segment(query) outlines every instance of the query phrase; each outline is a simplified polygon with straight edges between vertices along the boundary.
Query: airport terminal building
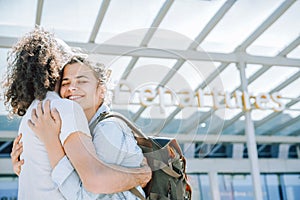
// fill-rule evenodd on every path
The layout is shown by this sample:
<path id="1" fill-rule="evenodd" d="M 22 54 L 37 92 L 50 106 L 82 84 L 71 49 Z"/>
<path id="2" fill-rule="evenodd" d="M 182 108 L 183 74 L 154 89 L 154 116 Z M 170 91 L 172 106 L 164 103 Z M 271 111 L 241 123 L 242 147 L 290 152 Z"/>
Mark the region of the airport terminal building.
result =
<path id="1" fill-rule="evenodd" d="M 193 190 L 193 200 L 296 200 L 300 198 L 300 25 L 297 21 L 300 17 L 300 0 L 272 0 L 266 1 L 254 0 L 157 0 L 153 1 L 141 0 L 118 0 L 58 1 L 30 0 L 22 1 L 0 0 L 0 65 L 1 79 L 6 74 L 6 55 L 21 36 L 33 29 L 35 23 L 50 30 L 72 47 L 81 47 L 93 59 L 104 64 L 112 70 L 108 92 L 108 98 L 112 110 L 122 113 L 148 135 L 172 137 L 177 139 L 187 160 L 187 171 Z M 17 199 L 18 178 L 13 172 L 10 159 L 10 153 L 13 139 L 17 136 L 20 117 L 9 119 L 4 104 L 1 86 L 0 105 L 0 200 L 9 199 Z"/>

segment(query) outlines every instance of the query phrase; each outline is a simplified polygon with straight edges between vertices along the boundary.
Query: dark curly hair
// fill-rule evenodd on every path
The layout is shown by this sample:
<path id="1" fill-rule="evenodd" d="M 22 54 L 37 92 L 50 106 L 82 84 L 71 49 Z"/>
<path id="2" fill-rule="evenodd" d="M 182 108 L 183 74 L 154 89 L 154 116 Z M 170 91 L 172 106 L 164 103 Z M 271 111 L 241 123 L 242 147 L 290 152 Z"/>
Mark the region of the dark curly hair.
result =
<path id="1" fill-rule="evenodd" d="M 32 32 L 30 32 L 20 39 L 12 48 L 11 52 L 9 52 L 7 59 L 8 63 L 6 79 L 4 81 L 5 97 L 5 102 L 4 102 L 11 114 L 16 114 L 20 116 L 23 116 L 34 99 L 42 100 L 45 98 L 47 91 L 54 91 L 57 80 L 59 80 L 59 74 L 61 63 L 61 50 L 53 34 L 37 26 Z"/>

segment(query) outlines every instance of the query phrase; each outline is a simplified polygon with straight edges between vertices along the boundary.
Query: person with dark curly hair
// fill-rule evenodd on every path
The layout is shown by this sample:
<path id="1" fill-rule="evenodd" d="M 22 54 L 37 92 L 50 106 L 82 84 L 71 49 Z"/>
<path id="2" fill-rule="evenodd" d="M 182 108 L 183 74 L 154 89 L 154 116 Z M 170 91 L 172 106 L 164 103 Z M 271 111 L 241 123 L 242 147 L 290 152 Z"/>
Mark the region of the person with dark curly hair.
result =
<path id="1" fill-rule="evenodd" d="M 22 133 L 23 151 L 20 158 L 25 160 L 19 176 L 19 180 L 18 199 L 65 199 L 59 191 L 57 187 L 53 182 L 51 178 L 52 169 L 67 156 L 77 172 L 85 189 L 94 193 L 111 193 L 124 191 L 136 186 L 145 184 L 151 178 L 151 169 L 146 166 L 139 168 L 126 168 L 114 165 L 105 164 L 97 158 L 96 151 L 92 141 L 87 119 L 82 109 L 78 103 L 65 99 L 61 99 L 57 93 L 60 67 L 63 62 L 64 52 L 52 33 L 48 32 L 38 27 L 31 32 L 25 35 L 13 48 L 8 59 L 8 74 L 5 83 L 5 103 L 10 109 L 10 114 L 16 114 L 22 117 L 18 133 Z M 45 137 L 41 138 L 37 137 L 30 127 L 36 125 L 30 123 L 30 119 L 36 119 L 43 114 L 41 100 L 46 100 L 45 112 L 50 113 L 50 111 L 46 109 L 51 107 L 51 117 L 53 119 L 48 122 L 54 130 L 46 130 L 60 133 L 55 140 L 53 137 Z M 65 174 L 61 174 L 63 179 Z"/>

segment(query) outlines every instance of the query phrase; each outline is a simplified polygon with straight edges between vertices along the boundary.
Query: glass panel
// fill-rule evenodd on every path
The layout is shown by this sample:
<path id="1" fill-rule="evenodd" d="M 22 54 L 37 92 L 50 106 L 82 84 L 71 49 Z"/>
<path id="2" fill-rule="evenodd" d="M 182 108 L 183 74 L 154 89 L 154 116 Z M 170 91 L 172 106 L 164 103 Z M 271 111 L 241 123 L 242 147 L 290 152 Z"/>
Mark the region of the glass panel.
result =
<path id="1" fill-rule="evenodd" d="M 127 44 L 135 46 L 139 46 L 140 43 L 146 31 L 135 30 L 138 29 L 142 29 L 146 27 L 150 27 L 157 14 L 162 6 L 163 0 L 147 1 L 149 0 L 131 0 L 127 1 L 111 1 L 96 39 L 96 43 L 101 43 L 107 41 L 106 43 L 113 43 L 114 39 L 106 41 L 113 37 L 116 37 L 117 34 L 122 34 L 116 38 L 120 37 L 127 40 L 117 40 L 123 44 Z"/>
<path id="2" fill-rule="evenodd" d="M 162 32 L 155 34 L 149 45 L 152 47 L 160 47 L 179 49 L 186 49 L 200 32 L 219 8 L 223 5 L 224 0 L 216 1 L 206 1 L 190 0 L 188 1 L 175 1 L 164 19 L 159 27 L 160 29 L 171 30 L 168 34 L 161 34 Z M 173 37 L 177 35 L 176 39 L 175 41 Z M 189 39 L 184 39 L 186 37 Z"/>
<path id="3" fill-rule="evenodd" d="M 225 52 L 226 53 L 231 52 L 239 45 L 250 36 L 261 23 L 277 8 L 281 1 L 274 1 L 246 0 L 241 1 L 237 1 L 222 19 L 208 36 L 205 40 L 201 46 L 205 51 Z"/>
<path id="4" fill-rule="evenodd" d="M 247 66 L 245 70 L 246 72 L 246 78 L 250 78 L 252 75 L 260 69 L 262 68 L 262 65 L 251 64 L 247 64 Z"/>
<path id="5" fill-rule="evenodd" d="M 248 86 L 248 89 L 249 93 L 253 93 L 257 94 L 258 93 L 262 93 L 267 92 L 274 88 L 294 74 L 299 70 L 297 68 L 289 67 L 285 67 L 275 66 L 273 67 L 272 67 L 257 79 Z"/>
<path id="6" fill-rule="evenodd" d="M 295 39 L 299 36 L 300 27 L 295 25 L 300 17 L 300 11 L 299 13 L 300 6 L 300 2 L 296 1 L 283 15 L 254 42 L 252 44 L 247 50 L 249 53 L 259 55 L 274 56 Z"/>
<path id="7" fill-rule="evenodd" d="M 149 86 L 158 86 L 167 73 L 173 69 L 171 67 L 175 61 L 173 60 L 164 59 L 150 58 L 139 58 L 138 61 L 128 76 L 126 80 L 131 82 L 135 88 L 148 85 Z M 177 88 L 168 85 L 166 86 L 174 90 Z M 175 74 L 178 76 L 178 73 Z"/>
<path id="8" fill-rule="evenodd" d="M 298 90 L 300 83 L 300 78 L 299 78 L 281 90 L 280 93 L 283 97 L 295 98 L 299 97 L 300 94 L 300 90 Z"/>
<path id="9" fill-rule="evenodd" d="M 21 0 L 17 1 L 5 0 L 1 0 L 0 3 L 0 35 L 3 36 L 16 37 L 20 37 L 25 33 L 29 31 L 34 27 L 35 21 L 37 4 L 37 0 Z"/>
<path id="10" fill-rule="evenodd" d="M 209 89 L 211 90 L 215 90 L 221 92 L 231 92 L 237 88 L 240 84 L 240 74 L 235 64 L 231 64 L 227 66 L 225 70 L 221 72 L 217 78 L 209 85 Z M 221 80 L 221 84 L 220 82 Z"/>
<path id="11" fill-rule="evenodd" d="M 222 200 L 229 200 L 233 199 L 238 200 L 251 200 L 254 198 L 252 185 L 251 176 L 249 175 L 219 175 L 220 192 Z"/>
<path id="12" fill-rule="evenodd" d="M 202 175 L 194 174 L 190 174 L 189 176 L 188 174 L 188 179 L 192 188 L 192 199 L 197 200 L 202 200 L 201 195 L 201 187 L 200 176 Z"/>
<path id="13" fill-rule="evenodd" d="M 90 54 L 89 57 L 91 59 L 94 61 L 97 61 L 106 65 L 106 67 L 112 70 L 110 79 L 112 84 L 115 84 L 120 81 L 122 75 L 129 63 L 132 58 L 133 57 L 125 56 L 115 56 L 96 54 Z"/>
<path id="14" fill-rule="evenodd" d="M 284 174 L 286 175 L 281 175 L 281 183 L 284 189 L 284 191 L 285 199 L 289 200 L 293 200 L 300 199 L 300 175 L 298 174 L 292 175 L 294 174 Z"/>
<path id="15" fill-rule="evenodd" d="M 210 189 L 211 185 L 210 187 L 210 184 L 208 175 L 204 174 L 206 175 L 200 175 L 201 192 L 200 194 L 201 198 L 199 199 L 204 200 L 210 200 L 212 199 Z"/>
<path id="16" fill-rule="evenodd" d="M 251 116 L 253 121 L 259 121 L 261 120 L 270 114 L 274 112 L 271 110 L 262 110 L 254 109 L 253 111 L 252 109 Z"/>
<path id="17" fill-rule="evenodd" d="M 53 29 L 57 36 L 62 39 L 68 41 L 76 41 L 87 42 L 90 35 L 93 27 L 102 1 L 96 0 L 85 0 L 87 1 L 71 0 L 64 1 L 56 0 L 49 1 L 44 1 L 43 11 L 43 15 L 41 19 L 41 25 L 45 27 Z"/>
<path id="18" fill-rule="evenodd" d="M 298 58 L 299 60 L 300 56 L 300 47 L 298 47 L 296 48 L 286 56 L 289 58 Z"/>
<path id="19" fill-rule="evenodd" d="M 256 127 L 256 134 L 274 134 L 279 135 L 279 131 L 283 131 L 281 130 L 276 131 L 278 132 L 272 132 L 277 129 L 275 128 L 278 127 L 279 127 L 287 123 L 295 117 L 299 115 L 299 112 L 295 111 L 282 111 L 284 112 L 280 114 L 271 119 L 258 127 Z"/>
<path id="20" fill-rule="evenodd" d="M 280 194 L 279 187 L 280 187 L 278 175 L 275 175 L 270 174 L 266 175 L 261 175 L 264 179 L 263 183 L 262 181 L 264 188 L 264 192 L 263 192 L 265 200 L 279 200 L 281 199 Z"/>
<path id="21" fill-rule="evenodd" d="M 227 127 L 224 127 L 223 132 L 222 130 L 222 134 L 228 134 L 235 135 L 241 132 L 243 133 L 244 132 L 245 124 L 245 120 L 244 122 L 245 118 L 244 115 L 242 116 L 237 120 L 233 123 Z M 224 125 L 227 126 L 226 122 L 227 123 L 228 123 L 226 120 Z"/>
<path id="22" fill-rule="evenodd" d="M 7 63 L 6 58 L 7 60 L 7 54 L 9 50 L 9 49 L 0 48 L 0 84 L 6 75 L 7 69 Z M 0 115 L 7 115 L 8 113 L 5 108 L 4 103 L 4 92 L 3 87 L 0 87 Z"/>
<path id="23" fill-rule="evenodd" d="M 299 125 L 298 122 L 295 122 L 291 124 L 290 125 L 285 127 L 282 129 L 277 131 L 276 134 L 279 135 L 289 135 L 293 133 L 295 133 L 293 132 L 299 129 Z M 298 111 L 284 111 L 284 113 L 290 116 L 290 120 L 292 120 L 297 117 L 300 116 L 300 112 Z M 288 121 L 287 122 L 288 124 Z"/>
<path id="24" fill-rule="evenodd" d="M 17 199 L 18 193 L 18 180 L 16 178 L 12 178 L 8 177 L 8 178 L 1 177 L 0 180 L 0 199 L 6 200 L 11 199 Z"/>
<path id="25" fill-rule="evenodd" d="M 299 110 L 300 110 L 300 102 L 297 103 L 290 107 L 290 109 L 291 109 L 294 110 L 292 109 Z"/>

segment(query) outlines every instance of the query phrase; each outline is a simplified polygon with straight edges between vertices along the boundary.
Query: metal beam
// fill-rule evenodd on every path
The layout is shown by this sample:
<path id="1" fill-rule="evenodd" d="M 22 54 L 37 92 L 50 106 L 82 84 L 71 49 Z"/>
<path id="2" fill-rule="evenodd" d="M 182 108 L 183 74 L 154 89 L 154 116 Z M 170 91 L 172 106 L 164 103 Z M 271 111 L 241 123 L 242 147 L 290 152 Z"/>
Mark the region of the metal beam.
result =
<path id="1" fill-rule="evenodd" d="M 151 27 L 146 34 L 143 39 L 140 45 L 141 46 L 147 46 L 149 42 L 153 36 L 157 29 L 155 28 L 159 27 L 159 26 L 169 10 L 174 2 L 174 0 L 167 0 L 162 7 L 152 23 L 150 27 Z"/>
<path id="2" fill-rule="evenodd" d="M 261 126 L 267 122 L 268 121 L 269 121 L 282 113 L 282 111 L 280 112 L 274 112 L 263 119 L 255 123 L 255 128 L 257 128 Z M 292 106 L 298 102 L 299 102 L 299 100 L 300 96 L 299 95 L 297 99 L 293 100 L 286 104 L 286 108 L 287 106 L 288 108 Z"/>
<path id="3" fill-rule="evenodd" d="M 188 134 L 194 130 L 196 130 L 197 131 L 199 123 L 206 121 L 216 110 L 215 109 L 211 109 L 211 110 L 207 112 L 203 115 L 199 118 L 201 119 L 195 119 L 194 121 L 198 123 L 192 123 L 192 125 L 188 127 L 188 128 L 184 131 Z"/>
<path id="4" fill-rule="evenodd" d="M 292 51 L 300 44 L 300 36 L 299 36 L 279 53 L 277 56 L 280 56 L 285 57 Z M 272 93 L 278 91 L 282 89 L 294 81 L 298 79 L 300 75 L 300 71 L 298 72 L 292 76 L 287 80 L 282 83 L 278 86 L 272 89 L 269 93 Z M 253 82 L 260 76 L 270 68 L 272 66 L 265 66 L 264 64 L 264 66 L 248 78 L 248 85 L 249 85 Z M 234 90 L 232 91 L 241 90 L 241 86 L 240 86 Z M 237 133 L 240 134 L 241 134 L 241 132 Z M 229 123 L 233 123 L 235 122 L 231 122 Z M 227 124 L 226 122 L 225 124 Z M 255 127 L 257 127 L 256 125 Z"/>
<path id="5" fill-rule="evenodd" d="M 156 27 L 158 27 L 169 10 L 174 1 L 175 0 L 167 0 L 162 7 L 156 17 L 152 23 L 150 28 L 142 40 L 142 41 L 139 46 L 144 47 L 146 47 L 153 36 L 157 29 Z M 138 57 L 133 57 L 123 73 L 121 77 L 121 79 L 126 79 L 135 65 L 138 60 Z"/>
<path id="6" fill-rule="evenodd" d="M 208 158 L 203 159 L 187 158 L 187 167 L 186 169 L 188 174 L 203 173 L 208 173 L 213 171 L 219 173 L 250 173 L 249 159 L 236 159 L 220 158 L 216 159 Z M 260 172 L 265 173 L 299 173 L 300 159 L 259 159 Z M 10 158 L 1 158 L 0 161 L 1 170 L 0 171 L 0 175 L 15 175 L 12 166 Z"/>
<path id="7" fill-rule="evenodd" d="M 222 7 L 219 9 L 215 15 L 208 23 L 201 32 L 196 38 L 190 45 L 187 50 L 191 50 L 194 51 L 198 46 L 205 38 L 210 32 L 213 28 L 222 18 L 225 14 L 231 7 L 234 3 L 236 1 L 229 0 L 228 1 L 224 3 Z M 185 60 L 186 59 L 178 59 L 177 57 L 178 60 L 172 68 L 172 72 L 171 70 L 164 78 L 161 84 L 161 85 L 165 85 L 173 76 L 177 70 L 179 70 L 182 65 L 184 64 Z M 142 113 L 145 109 L 145 107 L 140 107 L 140 109 L 138 110 L 133 118 L 134 121 L 138 120 L 137 119 Z M 129 66 L 132 68 L 133 68 L 133 66 Z M 178 54 L 176 55 L 180 55 L 182 54 Z"/>
<path id="8" fill-rule="evenodd" d="M 237 173 L 250 173 L 250 159 L 222 159 L 224 158 L 212 159 L 208 158 L 202 159 L 193 159 L 189 158 L 191 159 L 187 159 L 187 171 L 189 174 L 198 173 L 207 173 L 211 172 L 236 174 Z M 300 173 L 300 159 L 258 159 L 259 166 L 259 170 L 263 173 Z"/>
<path id="9" fill-rule="evenodd" d="M 298 72 L 282 83 L 278 86 L 272 89 L 269 93 L 271 94 L 277 91 L 279 91 L 291 83 L 296 80 L 300 77 L 300 71 L 298 71 Z M 262 74 L 267 69 L 265 66 L 262 68 L 256 73 L 247 80 L 252 81 L 254 81 L 258 74 Z M 255 124 L 255 128 L 259 127 L 260 126 L 266 122 L 261 121 Z M 274 115 L 274 117 L 276 116 L 280 113 L 275 113 L 276 112 L 272 113 L 269 120 L 267 117 L 268 121 L 273 118 L 272 116 L 272 114 Z M 228 122 L 229 125 L 234 123 L 233 119 L 232 121 L 231 119 L 230 122 Z M 227 122 L 225 122 L 224 130 L 226 128 Z M 243 112 L 241 112 L 237 115 L 243 115 Z M 239 90 L 241 87 L 239 87 L 235 90 Z M 238 132 L 238 134 L 242 134 L 242 132 Z M 296 100 L 295 103 L 297 102 Z"/>
<path id="10" fill-rule="evenodd" d="M 291 52 L 292 51 L 299 46 L 300 42 L 300 36 L 297 37 L 297 38 L 286 47 L 277 55 L 280 56 L 285 56 Z"/>
<path id="11" fill-rule="evenodd" d="M 247 139 L 246 143 L 248 151 L 248 155 L 250 159 L 250 163 L 249 164 L 251 171 L 251 176 L 253 184 L 253 188 L 255 200 L 261 200 L 263 197 L 261 183 L 260 176 L 260 172 L 258 160 L 258 152 L 257 154 L 255 131 L 253 121 L 251 118 L 251 111 L 245 111 L 245 135 Z M 248 84 L 245 71 L 246 63 L 244 62 L 239 62 L 238 65 L 240 73 L 241 81 L 241 86 L 243 90 L 247 93 L 248 93 Z"/>
<path id="12" fill-rule="evenodd" d="M 0 152 L 4 149 L 11 144 L 11 141 L 8 141 L 6 142 L 0 146 Z"/>
<path id="13" fill-rule="evenodd" d="M 295 67 L 299 68 L 300 59 L 286 58 L 279 56 L 272 57 L 264 56 L 256 56 L 241 52 L 237 53 L 221 53 L 205 52 L 186 50 L 179 50 L 167 49 L 163 51 L 161 49 L 149 48 L 141 48 L 129 46 L 115 45 L 102 44 L 102 45 L 91 43 L 67 42 L 71 46 L 79 47 L 87 50 L 88 52 L 109 55 L 123 55 L 137 57 L 165 58 L 168 59 L 180 59 L 200 61 L 210 61 L 226 63 L 236 63 L 242 60 L 249 64 L 260 64 L 270 66 L 276 65 L 280 66 L 284 66 Z M 17 43 L 17 38 L 7 37 L 0 37 L 0 48 L 11 48 L 13 44 Z"/>
<path id="14" fill-rule="evenodd" d="M 230 9 L 236 1 L 237 0 L 227 0 L 222 6 L 203 29 L 200 33 L 190 45 L 188 48 L 190 50 L 197 50 L 197 48 L 203 41 L 207 36 L 219 22 Z"/>
<path id="15" fill-rule="evenodd" d="M 18 134 L 18 133 L 17 129 L 16 131 L 10 131 L 0 130 L 0 141 L 10 141 L 14 139 Z"/>
<path id="16" fill-rule="evenodd" d="M 172 71 L 171 69 L 165 77 L 164 77 L 159 86 L 157 86 L 155 90 L 160 86 L 164 86 L 179 69 L 185 61 L 181 59 L 177 60 L 176 64 L 172 67 Z M 147 107 L 142 106 L 134 115 L 132 118 L 133 121 L 135 122 L 141 114 L 146 108 Z M 155 98 L 157 95 L 156 93 L 156 95 Z"/>
<path id="17" fill-rule="evenodd" d="M 264 133 L 262 134 L 264 135 L 268 134 L 269 135 L 277 134 L 278 132 L 291 125 L 297 122 L 299 122 L 300 118 L 300 115 L 298 116 L 297 117 L 290 120 L 284 123 L 279 125 L 279 126 L 272 127 L 272 129 L 269 129 L 272 131 L 267 131 Z"/>
<path id="18" fill-rule="evenodd" d="M 102 23 L 108 8 L 109 4 L 110 4 L 110 0 L 103 0 L 103 1 L 99 10 L 98 13 L 95 24 L 94 24 L 91 34 L 89 38 L 89 42 L 92 43 L 94 43 L 98 33 L 101 25 Z"/>
<path id="19" fill-rule="evenodd" d="M 204 88 L 216 78 L 228 65 L 227 63 L 223 63 L 206 78 L 194 91 L 195 92 L 199 90 Z M 169 124 L 172 120 L 182 109 L 183 108 L 177 107 L 166 119 L 164 123 L 162 128 Z M 154 130 L 156 130 L 155 128 Z"/>
<path id="20" fill-rule="evenodd" d="M 37 5 L 36 17 L 35 22 L 36 25 L 40 25 L 41 24 L 41 20 L 43 8 L 44 0 L 38 0 Z"/>
<path id="21" fill-rule="evenodd" d="M 231 125 L 233 124 L 244 115 L 244 112 L 241 112 L 239 113 L 232 118 L 232 119 L 225 121 L 224 125 L 223 126 L 223 131 Z M 216 132 L 216 130 L 211 131 L 214 132 Z"/>
<path id="22" fill-rule="evenodd" d="M 208 172 L 208 173 L 210 185 L 210 189 L 211 195 L 213 200 L 220 200 L 221 198 L 219 186 L 219 180 L 218 175 L 216 171 L 212 171 Z"/>
<path id="23" fill-rule="evenodd" d="M 191 143 L 189 142 L 198 143 L 213 144 L 222 143 L 226 143 L 230 144 L 237 143 L 246 143 L 246 139 L 247 140 L 245 135 L 212 135 L 199 134 L 195 135 L 183 134 L 169 133 L 171 134 L 163 134 L 159 135 L 162 137 L 166 137 L 170 138 L 175 137 L 178 142 L 181 143 Z M 300 144 L 300 137 L 294 136 L 256 136 L 256 140 L 257 144 Z"/>
<path id="24" fill-rule="evenodd" d="M 296 80 L 300 77 L 300 69 L 298 72 L 290 77 L 285 81 L 276 87 L 274 88 L 269 92 L 270 94 L 281 90 Z"/>
<path id="25" fill-rule="evenodd" d="M 172 133 L 168 134 L 162 134 L 159 136 L 171 138 L 175 137 L 179 142 L 180 143 L 184 143 L 191 142 L 195 143 L 202 142 L 210 144 L 223 143 L 245 143 L 247 138 L 243 135 L 209 135 L 201 134 L 193 135 L 185 134 Z M 296 136 L 256 136 L 256 140 L 258 144 L 276 144 L 280 143 L 285 144 L 300 144 L 300 137 Z M 0 141 L 12 141 L 17 135 L 17 131 L 0 131 Z"/>
<path id="26" fill-rule="evenodd" d="M 241 50 L 239 51 L 245 51 L 247 47 L 249 47 L 262 33 L 276 21 L 279 17 L 283 15 L 288 8 L 294 3 L 297 1 L 295 0 L 286 0 L 288 1 L 284 1 L 269 17 L 253 32 L 238 48 Z"/>

